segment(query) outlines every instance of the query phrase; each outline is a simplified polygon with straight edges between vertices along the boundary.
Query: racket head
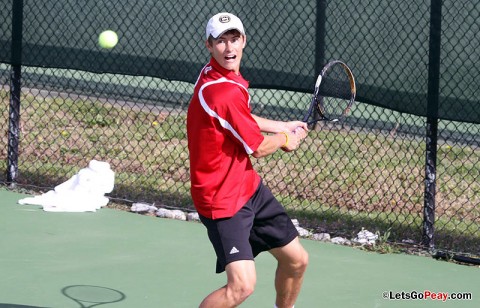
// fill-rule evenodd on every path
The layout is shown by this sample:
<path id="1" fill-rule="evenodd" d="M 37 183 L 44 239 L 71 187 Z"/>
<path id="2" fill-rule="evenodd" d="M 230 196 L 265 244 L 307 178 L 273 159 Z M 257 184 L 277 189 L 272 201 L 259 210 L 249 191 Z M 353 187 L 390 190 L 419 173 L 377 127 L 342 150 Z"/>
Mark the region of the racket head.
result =
<path id="1" fill-rule="evenodd" d="M 356 94 L 356 86 L 354 77 L 350 68 L 343 62 L 339 60 L 335 60 L 326 64 L 323 68 L 317 79 L 308 115 L 308 118 L 316 110 L 317 116 L 307 124 L 312 124 L 320 120 L 334 122 L 341 121 L 349 112 L 355 100 Z M 308 119 L 307 117 L 304 119 L 305 123 Z"/>

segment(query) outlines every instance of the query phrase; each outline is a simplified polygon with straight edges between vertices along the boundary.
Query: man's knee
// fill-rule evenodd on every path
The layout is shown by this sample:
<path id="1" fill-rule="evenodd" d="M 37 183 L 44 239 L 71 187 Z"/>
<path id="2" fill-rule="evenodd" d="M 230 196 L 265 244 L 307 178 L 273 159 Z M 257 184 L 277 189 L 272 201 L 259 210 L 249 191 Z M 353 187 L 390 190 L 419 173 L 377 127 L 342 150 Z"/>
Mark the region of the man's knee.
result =
<path id="1" fill-rule="evenodd" d="M 302 250 L 294 260 L 292 260 L 291 266 L 293 267 L 292 268 L 296 274 L 302 274 L 305 272 L 309 262 L 309 256 L 307 251 L 303 250 Z"/>
<path id="2" fill-rule="evenodd" d="M 227 291 L 227 295 L 231 300 L 237 304 L 237 305 L 241 303 L 245 300 L 254 292 L 256 281 L 255 279 L 250 279 L 246 281 L 241 281 L 228 283 L 226 287 Z"/>
<path id="3" fill-rule="evenodd" d="M 304 250 L 304 252 L 302 256 L 301 265 L 303 269 L 304 272 L 307 267 L 309 262 L 309 257 L 308 252 Z"/>
<path id="4" fill-rule="evenodd" d="M 256 274 L 254 262 L 253 260 L 246 260 L 242 261 L 238 261 L 228 264 L 226 268 L 228 281 L 226 287 L 227 295 L 231 301 L 238 305 L 241 303 L 254 292 L 255 287 L 256 283 Z"/>
<path id="5" fill-rule="evenodd" d="M 302 276 L 305 272 L 309 262 L 309 256 L 307 251 L 301 248 L 295 254 L 290 256 L 290 258 L 280 259 L 279 262 L 279 269 L 286 272 L 289 276 Z"/>

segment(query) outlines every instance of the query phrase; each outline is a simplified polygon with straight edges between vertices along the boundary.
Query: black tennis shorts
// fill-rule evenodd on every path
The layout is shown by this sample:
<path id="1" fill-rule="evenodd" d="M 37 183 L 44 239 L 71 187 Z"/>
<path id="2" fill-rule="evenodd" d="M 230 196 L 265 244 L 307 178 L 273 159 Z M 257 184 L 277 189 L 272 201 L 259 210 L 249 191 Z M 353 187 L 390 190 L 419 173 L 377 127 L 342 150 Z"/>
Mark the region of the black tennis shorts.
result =
<path id="1" fill-rule="evenodd" d="M 209 238 L 215 250 L 217 257 L 216 272 L 221 274 L 225 269 L 226 265 L 234 261 L 243 260 L 253 260 L 261 252 L 284 246 L 289 243 L 298 236 L 298 232 L 285 211 L 283 207 L 275 198 L 269 189 L 261 182 L 255 193 L 245 206 L 238 211 L 233 217 L 213 220 L 200 215 L 200 219 L 207 229 Z"/>

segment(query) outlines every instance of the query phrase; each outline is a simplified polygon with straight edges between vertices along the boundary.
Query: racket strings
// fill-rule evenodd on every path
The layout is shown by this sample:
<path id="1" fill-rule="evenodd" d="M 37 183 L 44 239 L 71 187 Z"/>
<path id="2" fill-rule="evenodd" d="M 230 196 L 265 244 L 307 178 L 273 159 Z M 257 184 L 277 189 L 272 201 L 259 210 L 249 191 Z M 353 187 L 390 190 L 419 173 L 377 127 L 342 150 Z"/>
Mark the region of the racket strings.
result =
<path id="1" fill-rule="evenodd" d="M 340 64 L 332 66 L 326 71 L 319 89 L 317 97 L 317 103 L 321 113 L 328 119 L 337 119 L 345 115 L 348 110 L 352 93 L 351 85 L 349 76 L 345 69 Z"/>

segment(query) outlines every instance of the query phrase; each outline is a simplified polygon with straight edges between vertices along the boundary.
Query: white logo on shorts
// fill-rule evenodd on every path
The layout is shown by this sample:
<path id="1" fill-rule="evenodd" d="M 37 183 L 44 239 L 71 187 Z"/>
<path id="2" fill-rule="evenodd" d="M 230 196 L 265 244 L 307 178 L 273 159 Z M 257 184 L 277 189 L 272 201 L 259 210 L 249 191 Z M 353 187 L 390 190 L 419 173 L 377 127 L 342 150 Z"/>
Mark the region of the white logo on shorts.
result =
<path id="1" fill-rule="evenodd" d="M 239 250 L 235 247 L 233 247 L 230 252 L 230 255 L 233 254 L 239 253 Z"/>

